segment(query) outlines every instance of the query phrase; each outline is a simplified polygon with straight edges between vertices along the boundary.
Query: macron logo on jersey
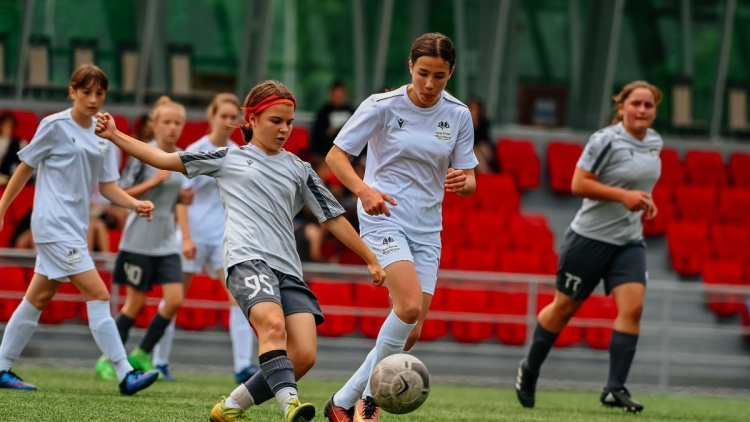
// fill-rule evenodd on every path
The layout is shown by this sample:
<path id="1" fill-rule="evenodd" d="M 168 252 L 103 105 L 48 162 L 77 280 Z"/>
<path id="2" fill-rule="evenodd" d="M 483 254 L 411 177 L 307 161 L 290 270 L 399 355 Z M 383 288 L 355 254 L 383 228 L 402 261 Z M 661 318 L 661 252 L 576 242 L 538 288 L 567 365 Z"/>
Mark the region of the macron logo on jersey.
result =
<path id="1" fill-rule="evenodd" d="M 397 118 L 397 122 L 399 126 L 399 128 L 403 128 L 402 127 L 405 121 L 403 118 Z"/>
<path id="2" fill-rule="evenodd" d="M 437 128 L 435 133 L 435 137 L 440 140 L 445 141 L 449 141 L 452 137 L 450 125 L 447 121 L 440 121 L 437 126 Z"/>
<path id="3" fill-rule="evenodd" d="M 252 165 L 254 162 L 254 160 L 249 159 L 247 160 L 246 161 L 248 165 L 248 166 L 252 166 Z"/>

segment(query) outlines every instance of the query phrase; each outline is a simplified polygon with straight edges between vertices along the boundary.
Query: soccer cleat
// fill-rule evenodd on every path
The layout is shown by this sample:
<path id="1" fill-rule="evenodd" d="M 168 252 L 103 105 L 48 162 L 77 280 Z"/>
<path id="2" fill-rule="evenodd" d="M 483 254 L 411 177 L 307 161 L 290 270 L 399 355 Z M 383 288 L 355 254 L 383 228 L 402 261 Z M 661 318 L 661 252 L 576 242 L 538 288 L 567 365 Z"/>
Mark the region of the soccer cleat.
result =
<path id="1" fill-rule="evenodd" d="M 152 371 L 155 369 L 152 362 L 151 354 L 146 352 L 139 347 L 136 347 L 130 354 L 128 357 L 128 361 L 134 369 L 140 370 L 145 372 Z"/>
<path id="2" fill-rule="evenodd" d="M 327 419 L 332 422 L 353 422 L 354 414 L 354 407 L 347 409 L 343 407 L 336 406 L 333 401 L 334 395 L 332 395 L 327 402 L 324 410 L 324 414 Z"/>
<path id="3" fill-rule="evenodd" d="M 525 367 L 526 361 L 522 360 L 519 365 L 518 369 L 517 380 L 515 387 L 518 399 L 522 406 L 526 408 L 533 408 L 535 405 L 535 393 L 537 380 L 539 375 L 534 373 Z"/>
<path id="4" fill-rule="evenodd" d="M 143 372 L 139 370 L 133 370 L 128 372 L 124 379 L 120 382 L 119 386 L 121 394 L 126 395 L 132 395 L 150 386 L 158 379 L 159 373 L 156 371 Z"/>
<path id="5" fill-rule="evenodd" d="M 235 379 L 237 383 L 243 383 L 250 379 L 253 376 L 260 371 L 260 366 L 253 364 L 243 369 L 239 372 L 235 373 Z"/>
<path id="6" fill-rule="evenodd" d="M 379 407 L 375 403 L 372 397 L 368 396 L 363 399 L 360 399 L 356 404 L 354 413 L 355 415 L 354 422 L 377 422 L 379 419 Z"/>
<path id="7" fill-rule="evenodd" d="M 600 400 L 603 406 L 607 407 L 620 408 L 624 411 L 627 412 L 637 413 L 642 411 L 644 407 L 641 403 L 631 398 L 629 391 L 623 387 L 622 389 L 616 390 L 609 390 L 605 388 L 601 395 Z"/>
<path id="8" fill-rule="evenodd" d="M 155 368 L 159 373 L 160 374 L 159 379 L 165 381 L 176 381 L 176 379 L 171 373 L 169 370 L 168 364 L 163 364 L 165 365 L 156 365 Z"/>
<path id="9" fill-rule="evenodd" d="M 209 419 L 212 422 L 251 422 L 250 416 L 246 415 L 244 410 L 239 408 L 230 407 L 226 405 L 226 397 L 222 396 L 212 410 Z"/>
<path id="10" fill-rule="evenodd" d="M 106 380 L 118 380 L 117 374 L 113 366 L 105 356 L 101 356 L 97 361 L 95 367 L 95 373 L 100 377 Z"/>
<path id="11" fill-rule="evenodd" d="M 307 422 L 312 421 L 315 416 L 315 407 L 310 403 L 300 403 L 296 397 L 286 402 L 288 406 L 285 412 L 285 422 Z"/>
<path id="12" fill-rule="evenodd" d="M 5 371 L 0 371 L 0 388 L 4 388 L 20 390 L 25 390 L 30 391 L 37 390 L 37 387 L 25 382 L 13 372 L 9 370 Z"/>

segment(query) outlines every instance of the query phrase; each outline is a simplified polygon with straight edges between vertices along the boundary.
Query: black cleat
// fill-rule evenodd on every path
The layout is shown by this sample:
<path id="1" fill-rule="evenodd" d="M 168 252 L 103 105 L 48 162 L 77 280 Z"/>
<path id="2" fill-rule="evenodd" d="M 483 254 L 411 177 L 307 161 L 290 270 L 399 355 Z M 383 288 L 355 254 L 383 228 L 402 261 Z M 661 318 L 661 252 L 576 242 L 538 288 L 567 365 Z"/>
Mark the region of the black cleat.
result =
<path id="1" fill-rule="evenodd" d="M 623 387 L 622 389 L 616 390 L 609 390 L 605 388 L 601 395 L 600 401 L 603 406 L 607 407 L 620 408 L 625 412 L 639 413 L 645 408 L 641 403 L 631 398 L 629 391 Z"/>
<path id="2" fill-rule="evenodd" d="M 526 408 L 533 408 L 535 405 L 535 395 L 536 385 L 539 374 L 535 374 L 525 367 L 526 361 L 522 360 L 519 365 L 518 370 L 517 381 L 515 387 L 518 399 L 522 406 Z"/>

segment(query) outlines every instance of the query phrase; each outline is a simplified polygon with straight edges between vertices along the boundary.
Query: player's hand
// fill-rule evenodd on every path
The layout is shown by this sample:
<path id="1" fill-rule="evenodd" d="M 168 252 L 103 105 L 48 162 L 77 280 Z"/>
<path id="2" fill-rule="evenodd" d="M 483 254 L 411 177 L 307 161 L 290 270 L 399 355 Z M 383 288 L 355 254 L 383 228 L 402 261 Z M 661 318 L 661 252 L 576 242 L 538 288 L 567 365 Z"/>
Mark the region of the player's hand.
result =
<path id="1" fill-rule="evenodd" d="M 451 192 L 456 193 L 462 191 L 465 187 L 467 178 L 463 171 L 464 170 L 457 170 L 449 167 L 445 180 L 444 185 L 447 192 Z"/>
<path id="2" fill-rule="evenodd" d="M 117 129 L 115 124 L 114 119 L 109 113 L 97 113 L 97 120 L 95 130 L 95 134 L 105 139 L 111 140 L 115 133 Z"/>
<path id="3" fill-rule="evenodd" d="M 641 191 L 634 190 L 626 192 L 621 201 L 624 206 L 630 211 L 634 212 L 641 211 L 647 211 L 647 214 L 651 208 L 655 208 L 651 194 Z"/>
<path id="4" fill-rule="evenodd" d="M 644 213 L 644 218 L 647 220 L 652 220 L 656 217 L 658 213 L 658 209 L 654 202 L 652 204 L 649 208 L 648 207 Z"/>
<path id="5" fill-rule="evenodd" d="M 368 215 L 379 215 L 384 214 L 390 218 L 390 211 L 387 206 L 386 202 L 394 206 L 398 205 L 393 198 L 384 193 L 378 192 L 368 187 L 360 196 L 362 202 L 363 208 Z"/>
<path id="6" fill-rule="evenodd" d="M 194 190 L 191 188 L 181 188 L 180 193 L 178 199 L 178 203 L 184 205 L 190 205 L 193 203 L 194 199 Z"/>
<path id="7" fill-rule="evenodd" d="M 147 221 L 151 221 L 153 218 L 152 211 L 154 210 L 154 206 L 151 201 L 145 200 L 147 201 L 137 201 L 133 210 L 141 217 L 147 218 Z"/>
<path id="8" fill-rule="evenodd" d="M 170 178 L 171 178 L 171 172 L 167 170 L 158 170 L 152 178 L 156 183 L 156 185 L 157 185 Z"/>
<path id="9" fill-rule="evenodd" d="M 191 239 L 187 239 L 183 238 L 182 243 L 182 252 L 185 258 L 189 260 L 195 259 L 196 252 L 197 248 L 195 244 Z"/>
<path id="10" fill-rule="evenodd" d="M 381 286 L 384 282 L 386 278 L 386 274 L 378 262 L 373 264 L 368 264 L 367 268 L 372 277 L 372 281 L 374 286 Z"/>

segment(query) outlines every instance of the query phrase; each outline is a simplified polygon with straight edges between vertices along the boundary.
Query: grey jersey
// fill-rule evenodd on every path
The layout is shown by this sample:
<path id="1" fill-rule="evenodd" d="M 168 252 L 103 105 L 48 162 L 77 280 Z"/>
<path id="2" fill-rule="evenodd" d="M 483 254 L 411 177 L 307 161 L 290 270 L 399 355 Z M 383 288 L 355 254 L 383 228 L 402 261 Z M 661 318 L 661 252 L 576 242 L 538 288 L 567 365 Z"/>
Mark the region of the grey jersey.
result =
<path id="1" fill-rule="evenodd" d="M 595 174 L 599 182 L 611 186 L 632 190 L 651 192 L 661 173 L 660 153 L 663 146 L 662 137 L 655 131 L 649 128 L 644 139 L 639 141 L 627 132 L 621 123 L 600 130 L 591 136 L 576 166 Z M 642 240 L 643 234 L 641 219 L 642 212 L 632 212 L 626 209 L 622 203 L 613 201 L 603 201 L 584 198 L 582 206 L 571 224 L 571 228 L 579 235 L 611 244 L 620 245 Z"/>
<path id="2" fill-rule="evenodd" d="M 292 154 L 283 150 L 278 155 L 268 155 L 254 145 L 250 144 L 239 148 L 222 148 L 206 151 L 180 152 L 189 179 L 202 174 L 216 178 L 227 219 L 223 240 L 224 265 L 226 270 L 236 264 L 254 259 L 264 260 L 272 269 L 303 279 L 300 259 L 297 253 L 292 219 L 306 204 L 321 223 L 343 214 L 344 210 L 324 185 L 310 165 Z"/>
<path id="3" fill-rule="evenodd" d="M 184 175 L 178 172 L 172 172 L 171 177 L 152 189 L 143 194 L 139 199 L 151 201 L 154 205 L 153 218 L 149 223 L 146 218 L 141 218 L 133 211 L 129 211 L 119 248 L 124 251 L 151 256 L 162 256 L 179 253 L 180 251 L 175 234 L 175 207 L 178 200 L 181 187 L 185 179 Z M 124 189 L 138 185 L 154 177 L 159 170 L 132 157 L 128 161 L 118 184 Z M 158 147 L 155 141 L 151 141 L 150 145 Z"/>

